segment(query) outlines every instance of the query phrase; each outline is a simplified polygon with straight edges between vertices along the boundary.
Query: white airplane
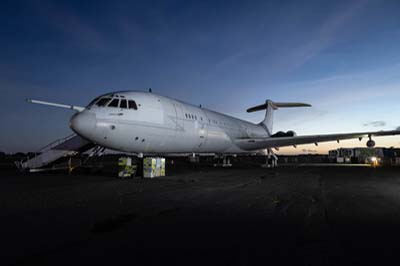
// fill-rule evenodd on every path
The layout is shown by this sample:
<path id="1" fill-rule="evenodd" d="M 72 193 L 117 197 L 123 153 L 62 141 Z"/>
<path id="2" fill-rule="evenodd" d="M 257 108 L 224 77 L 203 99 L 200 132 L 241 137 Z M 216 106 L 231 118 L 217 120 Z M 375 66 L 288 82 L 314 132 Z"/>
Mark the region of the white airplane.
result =
<path id="1" fill-rule="evenodd" d="M 272 153 L 272 148 L 304 144 L 324 142 L 358 138 L 360 142 L 364 137 L 370 138 L 367 142 L 367 147 L 374 147 L 376 143 L 372 140 L 373 136 L 399 135 L 400 131 L 396 130 L 390 131 L 365 132 L 338 134 L 297 136 L 293 131 L 273 133 L 273 117 L 274 111 L 280 108 L 299 107 L 310 107 L 311 105 L 303 103 L 279 103 L 268 100 L 263 104 L 250 108 L 247 112 L 266 110 L 265 118 L 261 123 L 256 124 L 170 98 L 149 92 L 131 91 L 123 91 L 105 94 L 96 98 L 86 107 L 60 104 L 28 99 L 28 102 L 70 109 L 77 111 L 70 120 L 70 128 L 80 136 L 96 145 L 123 152 L 143 155 L 150 154 L 199 154 L 208 153 L 225 155 L 242 154 L 253 154 L 259 152 L 264 152 Z"/>

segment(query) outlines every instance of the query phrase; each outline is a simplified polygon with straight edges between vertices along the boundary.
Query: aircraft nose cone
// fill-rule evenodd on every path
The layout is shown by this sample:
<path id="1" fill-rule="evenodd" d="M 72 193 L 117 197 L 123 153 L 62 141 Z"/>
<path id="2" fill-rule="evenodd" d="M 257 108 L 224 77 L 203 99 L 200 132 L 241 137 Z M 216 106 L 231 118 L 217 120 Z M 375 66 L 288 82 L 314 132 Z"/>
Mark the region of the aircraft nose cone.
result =
<path id="1" fill-rule="evenodd" d="M 85 138 L 90 139 L 96 126 L 96 115 L 92 113 L 83 111 L 85 112 L 78 113 L 73 116 L 70 121 L 70 128 L 79 135 Z"/>

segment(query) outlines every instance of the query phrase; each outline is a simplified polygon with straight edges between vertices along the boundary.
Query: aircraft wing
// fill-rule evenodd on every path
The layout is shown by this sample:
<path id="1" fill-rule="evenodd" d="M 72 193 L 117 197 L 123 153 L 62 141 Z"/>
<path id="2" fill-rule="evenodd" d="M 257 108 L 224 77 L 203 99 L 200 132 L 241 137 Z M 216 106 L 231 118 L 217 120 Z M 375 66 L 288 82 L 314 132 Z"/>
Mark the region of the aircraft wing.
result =
<path id="1" fill-rule="evenodd" d="M 393 130 L 391 131 L 363 132 L 355 133 L 332 134 L 322 135 L 307 135 L 303 136 L 283 137 L 252 138 L 240 139 L 236 139 L 236 144 L 240 147 L 244 149 L 253 149 L 274 148 L 288 146 L 292 146 L 304 144 L 318 143 L 321 142 L 337 141 L 349 139 L 361 139 L 366 137 L 383 136 L 387 136 L 400 135 L 400 130 Z"/>

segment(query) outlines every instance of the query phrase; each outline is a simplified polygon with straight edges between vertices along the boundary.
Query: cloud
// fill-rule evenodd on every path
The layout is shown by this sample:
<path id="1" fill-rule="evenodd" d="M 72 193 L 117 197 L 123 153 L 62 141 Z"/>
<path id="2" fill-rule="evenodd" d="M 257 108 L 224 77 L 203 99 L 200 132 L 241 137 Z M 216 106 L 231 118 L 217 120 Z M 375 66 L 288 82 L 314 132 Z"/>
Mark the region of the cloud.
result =
<path id="1" fill-rule="evenodd" d="M 342 29 L 346 27 L 355 17 L 361 13 L 368 2 L 364 0 L 356 0 L 348 4 L 347 8 L 327 18 L 325 22 L 320 27 L 311 40 L 300 46 L 295 49 L 284 58 L 282 60 L 283 65 L 290 70 L 297 68 L 303 65 L 319 54 L 324 50 L 328 48 L 338 41 L 338 35 Z"/>
<path id="2" fill-rule="evenodd" d="M 241 45 L 235 49 L 231 49 L 223 52 L 227 54 L 215 62 L 214 67 L 200 78 L 203 80 L 208 80 L 216 77 L 221 78 L 218 73 L 234 67 L 240 69 L 242 73 L 247 71 L 252 74 L 256 75 L 266 75 L 267 79 L 272 79 L 279 75 L 286 74 L 300 68 L 327 49 L 339 42 L 342 34 L 343 30 L 351 25 L 352 21 L 362 14 L 369 1 L 367 0 L 350 0 L 340 9 L 332 13 L 325 16 L 323 21 L 319 22 L 315 29 L 306 29 L 310 32 L 301 43 L 291 42 L 286 43 L 280 40 L 278 35 L 274 36 L 274 32 L 267 32 L 271 37 L 268 39 L 259 39 L 256 41 Z M 274 47 L 272 43 L 278 43 L 280 48 Z M 310 13 L 304 13 L 303 16 L 308 17 Z M 281 22 L 283 24 L 287 23 L 287 19 Z"/>
<path id="3" fill-rule="evenodd" d="M 363 124 L 363 126 L 368 127 L 368 126 L 377 127 L 384 127 L 387 123 L 384 121 L 370 121 L 372 122 L 367 122 Z"/>

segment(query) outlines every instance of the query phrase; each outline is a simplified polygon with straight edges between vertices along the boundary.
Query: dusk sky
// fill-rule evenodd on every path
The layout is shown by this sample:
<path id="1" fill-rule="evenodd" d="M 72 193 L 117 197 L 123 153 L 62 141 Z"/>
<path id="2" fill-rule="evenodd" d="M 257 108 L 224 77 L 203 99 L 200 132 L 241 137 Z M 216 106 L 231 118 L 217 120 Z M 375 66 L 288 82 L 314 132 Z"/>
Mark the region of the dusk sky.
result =
<path id="1" fill-rule="evenodd" d="M 100 94 L 117 90 L 147 90 L 150 86 L 154 92 L 255 122 L 263 120 L 264 112 L 247 114 L 246 109 L 270 99 L 277 101 L 304 101 L 312 104 L 313 108 L 280 110 L 276 112 L 274 130 L 294 130 L 300 135 L 395 129 L 400 125 L 400 1 L 337 1 L 118 1 L 1 1 L 0 8 L 0 112 L 3 123 L 0 136 L 0 152 L 34 151 L 54 140 L 72 134 L 67 124 L 73 111 L 29 104 L 25 102 L 26 97 L 70 104 L 85 105 Z M 357 140 L 331 144 L 309 145 L 283 149 L 282 153 L 301 152 L 325 152 L 329 149 L 345 146 L 365 146 L 365 140 L 361 143 Z M 400 146 L 400 137 L 375 138 L 378 146 Z"/>

